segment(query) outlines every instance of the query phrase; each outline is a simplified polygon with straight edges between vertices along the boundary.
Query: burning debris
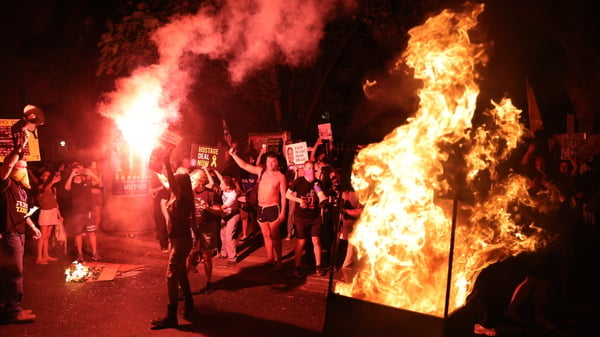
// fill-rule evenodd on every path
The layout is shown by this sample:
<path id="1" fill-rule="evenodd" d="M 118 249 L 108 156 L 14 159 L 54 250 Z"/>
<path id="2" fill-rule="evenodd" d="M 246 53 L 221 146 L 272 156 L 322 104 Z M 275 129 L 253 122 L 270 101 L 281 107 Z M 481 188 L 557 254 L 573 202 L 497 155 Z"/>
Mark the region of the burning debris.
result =
<path id="1" fill-rule="evenodd" d="M 444 11 L 411 30 L 408 46 L 397 66 L 405 64 L 414 70 L 414 76 L 424 84 L 418 93 L 420 101 L 415 117 L 386 136 L 382 142 L 367 146 L 358 153 L 352 168 L 352 184 L 365 208 L 350 238 L 350 243 L 357 247 L 360 264 L 352 282 L 336 284 L 335 293 L 385 305 L 442 317 L 464 305 L 479 273 L 491 264 L 522 252 L 533 251 L 544 243 L 542 233 L 518 215 L 520 207 L 534 207 L 537 203 L 528 195 L 526 178 L 514 173 L 506 174 L 497 168 L 517 146 L 526 129 L 519 122 L 520 110 L 514 107 L 509 98 L 503 98 L 500 103 L 492 102 L 493 108 L 484 113 L 488 122 L 474 128 L 472 123 L 479 91 L 476 67 L 487 63 L 484 46 L 471 41 L 469 32 L 476 28 L 478 17 L 484 10 L 483 4 L 466 4 L 463 12 Z M 488 176 L 485 193 L 481 193 L 481 176 Z"/>
<path id="2" fill-rule="evenodd" d="M 66 282 L 85 282 L 91 279 L 95 279 L 100 272 L 100 269 L 87 266 L 80 262 L 76 260 L 71 263 L 66 269 L 65 272 L 66 278 Z"/>

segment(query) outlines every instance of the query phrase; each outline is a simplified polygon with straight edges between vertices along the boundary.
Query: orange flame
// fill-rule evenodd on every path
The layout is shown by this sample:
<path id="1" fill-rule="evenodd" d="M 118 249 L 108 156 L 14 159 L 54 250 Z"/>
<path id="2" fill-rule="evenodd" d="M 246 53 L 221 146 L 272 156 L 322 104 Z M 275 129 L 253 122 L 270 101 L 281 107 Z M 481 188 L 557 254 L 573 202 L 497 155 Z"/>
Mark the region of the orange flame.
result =
<path id="1" fill-rule="evenodd" d="M 66 282 L 84 282 L 89 277 L 91 272 L 89 267 L 86 266 L 78 261 L 74 261 L 65 271 L 66 278 Z"/>
<path id="2" fill-rule="evenodd" d="M 365 208 L 349 241 L 358 249 L 359 269 L 350 283 L 336 283 L 335 292 L 381 304 L 441 317 L 463 305 L 480 271 L 490 264 L 521 252 L 534 250 L 540 239 L 538 231 L 525 236 L 518 216 L 513 216 L 520 206 L 535 206 L 527 191 L 525 178 L 514 174 L 502 179 L 496 172 L 496 167 L 516 146 L 524 131 L 519 121 L 520 110 L 516 109 L 509 99 L 504 99 L 491 110 L 486 112 L 492 122 L 472 130 L 472 121 L 479 91 L 475 66 L 487 61 L 482 45 L 471 43 L 468 32 L 475 27 L 484 5 L 468 5 L 464 14 L 446 10 L 426 21 L 424 25 L 411 29 L 408 47 L 398 65 L 403 62 L 414 69 L 415 78 L 423 80 L 423 87 L 419 90 L 420 104 L 415 117 L 386 136 L 382 142 L 370 145 L 361 150 L 353 163 L 352 184 Z M 493 182 L 485 199 L 473 191 L 473 202 L 453 204 L 462 194 L 475 190 L 476 178 L 483 172 L 490 172 Z M 453 214 L 457 214 L 453 247 Z M 450 249 L 454 258 L 450 267 Z"/>

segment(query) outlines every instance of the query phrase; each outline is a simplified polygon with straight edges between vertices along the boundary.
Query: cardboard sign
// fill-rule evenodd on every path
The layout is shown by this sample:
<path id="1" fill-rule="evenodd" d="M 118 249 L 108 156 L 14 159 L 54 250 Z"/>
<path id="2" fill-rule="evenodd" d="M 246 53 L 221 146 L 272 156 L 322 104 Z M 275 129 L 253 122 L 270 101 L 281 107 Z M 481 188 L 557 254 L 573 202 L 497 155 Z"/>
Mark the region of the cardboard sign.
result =
<path id="1" fill-rule="evenodd" d="M 224 163 L 221 163 L 222 156 L 219 156 L 219 148 L 215 146 L 211 146 L 195 144 L 192 144 L 191 148 L 190 159 L 192 166 L 204 167 L 216 169 L 222 169 Z"/>
<path id="2" fill-rule="evenodd" d="M 298 143 L 286 145 L 285 154 L 286 160 L 289 167 L 293 166 L 296 167 L 301 166 L 309 159 L 307 147 L 307 142 L 300 142 Z"/>
<path id="3" fill-rule="evenodd" d="M 333 136 L 332 132 L 331 123 L 326 123 L 322 124 L 318 124 L 318 131 L 319 137 L 323 138 L 324 139 L 328 139 L 331 141 L 333 141 Z"/>
<path id="4" fill-rule="evenodd" d="M 11 128 L 20 119 L 0 119 L 0 161 L 3 162 L 5 157 L 10 154 L 14 147 Z M 23 159 L 27 161 L 40 161 L 41 159 L 40 151 L 39 146 L 39 140 L 30 132 L 28 143 L 25 148 L 25 153 Z"/>
<path id="5" fill-rule="evenodd" d="M 254 149 L 259 152 L 263 145 L 267 147 L 267 151 L 272 151 L 278 153 L 283 153 L 283 145 L 287 139 L 291 139 L 290 133 L 286 131 L 282 132 L 276 133 L 253 133 L 249 134 L 248 140 L 249 148 Z"/>
<path id="6" fill-rule="evenodd" d="M 560 142 L 561 160 L 570 160 L 574 159 L 577 160 L 592 161 L 594 157 L 599 151 L 600 135 L 588 135 L 584 133 L 575 133 L 571 134 L 563 134 L 556 136 Z"/>

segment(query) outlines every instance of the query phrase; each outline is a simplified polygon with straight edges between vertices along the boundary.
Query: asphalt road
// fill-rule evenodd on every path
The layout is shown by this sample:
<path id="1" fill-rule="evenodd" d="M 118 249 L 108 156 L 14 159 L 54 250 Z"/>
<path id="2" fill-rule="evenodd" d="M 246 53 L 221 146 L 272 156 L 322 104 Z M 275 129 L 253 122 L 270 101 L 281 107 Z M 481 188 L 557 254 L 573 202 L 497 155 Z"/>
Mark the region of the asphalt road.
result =
<path id="1" fill-rule="evenodd" d="M 44 265 L 35 264 L 33 241 L 28 241 L 25 262 L 25 307 L 33 310 L 37 315 L 36 323 L 20 325 L 10 324 L 0 325 L 0 336 L 58 337 L 81 336 L 91 337 L 102 336 L 131 337 L 136 336 L 174 336 L 315 337 L 319 336 L 434 337 L 438 335 L 421 333 L 432 329 L 420 329 L 413 316 L 363 304 L 359 302 L 327 301 L 329 278 L 310 273 L 305 279 L 295 279 L 292 274 L 294 241 L 284 241 L 284 270 L 276 273 L 271 266 L 264 266 L 265 254 L 259 237 L 237 248 L 242 260 L 235 267 L 227 268 L 224 260 L 214 259 L 213 292 L 201 293 L 205 280 L 201 271 L 190 276 L 197 314 L 192 321 L 186 321 L 179 315 L 180 327 L 176 329 L 151 330 L 150 321 L 165 314 L 167 300 L 165 275 L 167 255 L 160 252 L 158 244 L 151 233 L 140 233 L 130 236 L 99 233 L 98 244 L 103 263 L 120 264 L 122 268 L 112 280 L 93 282 L 66 282 L 64 271 L 73 261 L 62 251 L 53 252 L 61 260 Z M 573 246 L 564 262 L 565 274 L 558 277 L 564 286 L 552 301 L 553 317 L 556 321 L 558 329 L 550 331 L 534 326 L 519 326 L 510 323 L 499 327 L 499 336 L 569 336 L 588 337 L 595 336 L 595 326 L 600 310 L 597 304 L 600 300 L 599 276 L 596 269 L 600 255 L 598 231 L 581 233 L 573 238 Z M 510 296 L 515 281 L 514 266 L 508 262 L 498 264 L 486 271 L 492 281 L 489 287 L 493 296 Z M 459 337 L 471 336 L 477 313 L 468 305 L 452 317 L 456 330 L 447 332 L 445 336 Z M 412 325 L 411 334 L 397 333 Z M 336 303 L 335 310 L 331 310 L 332 303 Z"/>
<path id="2" fill-rule="evenodd" d="M 191 274 L 192 289 L 198 314 L 191 323 L 180 316 L 180 327 L 176 329 L 150 330 L 150 321 L 165 314 L 167 300 L 165 276 L 167 255 L 161 253 L 156 242 L 144 235 L 130 237 L 99 234 L 98 243 L 103 262 L 140 266 L 133 270 L 117 274 L 113 280 L 94 282 L 66 282 L 64 271 L 71 263 L 71 258 L 59 252 L 54 253 L 61 260 L 44 265 L 36 265 L 32 248 L 29 244 L 25 259 L 25 293 L 24 306 L 33 310 L 37 315 L 36 323 L 20 325 L 0 325 L 0 336 L 60 337 L 77 336 L 214 336 L 304 336 L 311 337 L 320 335 L 324 325 L 328 278 L 312 274 L 301 281 L 291 275 L 291 260 L 287 260 L 285 271 L 275 272 L 272 266 L 263 266 L 264 250 L 258 240 L 244 248 L 242 261 L 228 269 L 223 260 L 214 259 L 213 281 L 214 291 L 208 294 L 199 293 L 205 282 L 203 273 Z M 290 257 L 293 241 L 284 241 L 284 254 Z"/>

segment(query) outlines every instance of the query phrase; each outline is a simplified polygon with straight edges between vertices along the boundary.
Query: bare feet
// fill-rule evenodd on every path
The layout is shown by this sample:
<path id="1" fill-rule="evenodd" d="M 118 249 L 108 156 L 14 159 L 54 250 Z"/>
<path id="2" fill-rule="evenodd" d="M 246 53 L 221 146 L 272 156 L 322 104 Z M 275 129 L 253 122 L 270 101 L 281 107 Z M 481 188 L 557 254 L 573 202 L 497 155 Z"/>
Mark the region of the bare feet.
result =
<path id="1" fill-rule="evenodd" d="M 48 264 L 48 261 L 44 259 L 39 258 L 36 260 L 36 264 L 41 264 L 45 265 Z"/>
<path id="2" fill-rule="evenodd" d="M 49 256 L 45 259 L 48 261 L 56 261 L 59 259 Z"/>

